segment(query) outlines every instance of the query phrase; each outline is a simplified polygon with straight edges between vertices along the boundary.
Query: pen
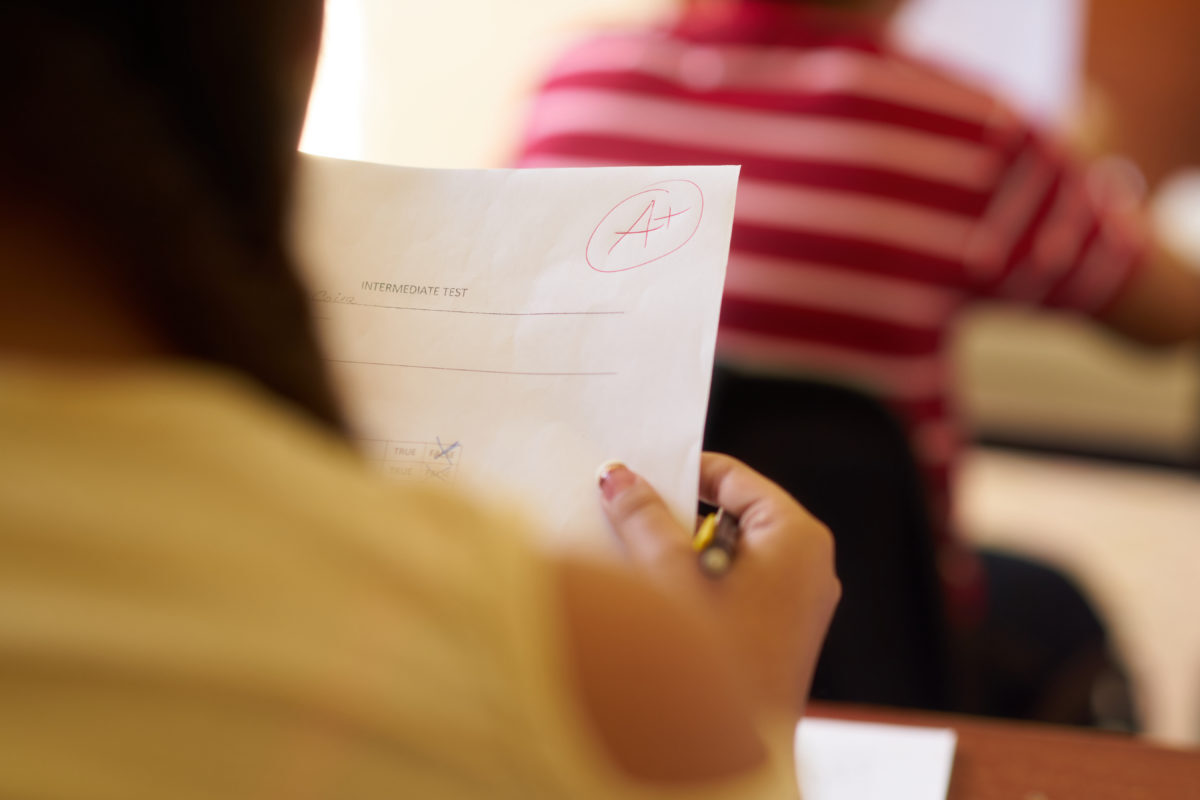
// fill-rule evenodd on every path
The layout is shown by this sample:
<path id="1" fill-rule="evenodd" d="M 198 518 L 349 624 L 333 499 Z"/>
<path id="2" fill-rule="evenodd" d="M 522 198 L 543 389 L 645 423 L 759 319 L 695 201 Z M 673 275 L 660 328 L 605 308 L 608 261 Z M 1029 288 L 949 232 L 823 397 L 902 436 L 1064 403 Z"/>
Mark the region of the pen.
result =
<path id="1" fill-rule="evenodd" d="M 692 539 L 693 548 L 699 555 L 699 562 L 702 570 L 711 577 L 718 577 L 725 574 L 732 564 L 740 532 L 737 520 L 723 509 L 717 511 L 706 516 Z"/>

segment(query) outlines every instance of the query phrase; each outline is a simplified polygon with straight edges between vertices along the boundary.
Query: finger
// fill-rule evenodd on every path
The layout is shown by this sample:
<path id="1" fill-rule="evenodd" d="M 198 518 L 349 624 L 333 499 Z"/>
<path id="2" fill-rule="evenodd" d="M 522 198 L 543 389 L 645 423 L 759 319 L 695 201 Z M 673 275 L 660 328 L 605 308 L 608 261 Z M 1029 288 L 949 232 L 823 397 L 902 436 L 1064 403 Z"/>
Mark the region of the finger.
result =
<path id="1" fill-rule="evenodd" d="M 614 531 L 635 560 L 646 565 L 675 567 L 683 563 L 694 571 L 694 558 L 691 551 L 690 534 L 673 516 L 665 503 L 648 482 L 620 462 L 610 462 L 602 467 L 598 476 L 602 495 L 602 507 Z"/>
<path id="2" fill-rule="evenodd" d="M 718 505 L 737 518 L 743 536 L 771 549 L 785 545 L 799 533 L 807 546 L 818 546 L 832 553 L 833 541 L 829 529 L 778 485 L 734 458 L 716 453 L 703 453 L 701 463 L 701 497 L 704 501 Z M 782 537 L 776 535 L 781 526 L 792 531 L 794 535 Z"/>
<path id="3" fill-rule="evenodd" d="M 717 506 L 740 518 L 753 506 L 767 502 L 778 502 L 790 505 L 796 502 L 776 484 L 736 459 L 723 454 L 704 452 L 701 459 L 700 484 L 700 500 Z"/>

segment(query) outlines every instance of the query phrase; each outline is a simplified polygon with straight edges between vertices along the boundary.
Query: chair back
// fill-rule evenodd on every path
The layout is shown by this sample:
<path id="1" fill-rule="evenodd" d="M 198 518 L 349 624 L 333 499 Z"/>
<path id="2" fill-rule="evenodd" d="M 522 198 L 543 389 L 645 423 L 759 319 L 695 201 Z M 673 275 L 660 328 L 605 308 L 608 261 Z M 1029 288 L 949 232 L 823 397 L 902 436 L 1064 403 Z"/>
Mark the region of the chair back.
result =
<path id="1" fill-rule="evenodd" d="M 933 709 L 948 709 L 950 694 L 947 634 L 930 519 L 921 475 L 904 428 L 882 403 L 862 391 L 818 380 L 749 375 L 719 366 L 715 371 L 704 448 L 733 455 L 780 484 L 832 529 L 836 544 L 836 565 L 844 589 L 814 679 L 813 696 L 820 699 Z"/>

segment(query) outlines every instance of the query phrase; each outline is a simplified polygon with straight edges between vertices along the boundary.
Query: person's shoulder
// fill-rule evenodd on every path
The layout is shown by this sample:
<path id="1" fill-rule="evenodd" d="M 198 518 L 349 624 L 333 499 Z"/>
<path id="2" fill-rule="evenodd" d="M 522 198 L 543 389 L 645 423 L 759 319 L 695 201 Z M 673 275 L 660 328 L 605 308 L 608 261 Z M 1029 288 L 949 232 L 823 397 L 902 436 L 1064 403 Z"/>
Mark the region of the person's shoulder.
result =
<path id="1" fill-rule="evenodd" d="M 607 71 L 633 69 L 643 62 L 648 53 L 659 47 L 670 44 L 671 40 L 664 29 L 648 27 L 614 27 L 594 31 L 569 43 L 552 58 L 547 74 L 550 80 L 560 74 L 594 71 Z"/>
<path id="2" fill-rule="evenodd" d="M 264 502 L 281 501 L 284 506 L 341 529 L 379 517 L 385 529 L 394 530 L 398 523 L 387 515 L 403 511 L 406 525 L 442 527 L 449 532 L 486 527 L 499 519 L 492 509 L 454 490 L 453 474 L 445 474 L 461 449 L 457 442 L 439 440 L 391 442 L 339 434 L 314 423 L 305 413 L 238 376 L 216 374 L 199 378 L 196 395 L 186 413 L 199 422 L 189 429 L 177 424 L 176 456 L 197 465 L 199 473 L 214 475 L 214 479 L 260 496 Z"/>
<path id="3" fill-rule="evenodd" d="M 326 531 L 346 543 L 369 529 L 394 530 L 402 513 L 406 522 L 454 530 L 486 526 L 487 512 L 452 491 L 423 488 L 429 454 L 415 445 L 395 458 L 414 467 L 407 488 L 381 474 L 388 455 L 385 442 L 356 441 L 322 426 L 299 409 L 240 374 L 207 366 L 182 363 L 84 374 L 48 369 L 9 370 L 0 397 L 0 424 L 22 425 L 24 446 L 37 453 L 40 479 L 53 486 L 66 469 L 89 479 L 61 487 L 82 503 L 141 509 L 134 517 L 145 519 L 151 510 L 162 513 L 155 522 L 169 528 L 201 515 L 218 524 L 269 535 L 272 530 Z"/>
<path id="4" fill-rule="evenodd" d="M 890 43 L 875 54 L 882 70 L 886 70 L 891 79 L 887 83 L 887 90 L 897 104 L 915 106 L 936 114 L 966 122 L 977 128 L 981 139 L 1002 140 L 1030 128 L 1030 122 L 1010 104 L 986 85 L 982 78 L 973 76 L 958 68 L 916 55 Z"/>
<path id="5" fill-rule="evenodd" d="M 494 784 L 540 767 L 543 748 L 533 726 L 514 734 L 514 721 L 527 717 L 525 698 L 555 699 L 517 667 L 550 662 L 549 648 L 560 646 L 548 593 L 552 572 L 512 517 L 449 490 L 397 486 L 377 475 L 345 441 L 245 379 L 211 370 L 167 367 L 112 374 L 0 372 L 0 572 L 20 576 L 15 614 L 0 622 L 0 642 L 28 648 L 28 631 L 36 629 L 54 648 L 25 650 L 53 662 L 102 652 L 105 669 L 48 669 L 80 692 L 130 692 L 171 685 L 150 703 L 129 703 L 120 725 L 128 751 L 115 757 L 109 773 L 132 769 L 166 726 L 184 738 L 185 753 L 212 750 L 216 720 L 234 720 L 226 741 L 251 753 L 282 718 L 299 731 L 310 720 L 352 764 L 372 765 L 385 753 L 390 766 L 360 775 L 430 787 L 429 796 L 473 796 L 465 789 L 480 777 Z M 102 736 L 107 734 L 64 705 L 63 725 Z M 180 709 L 208 708 L 205 726 L 175 725 Z M 122 667 L 131 664 L 119 691 L 103 675 Z M 26 710 L 60 702 L 49 690 L 25 705 Z M 477 744 L 511 742 L 503 761 Z M 34 753 L 44 742 L 25 739 Z"/>

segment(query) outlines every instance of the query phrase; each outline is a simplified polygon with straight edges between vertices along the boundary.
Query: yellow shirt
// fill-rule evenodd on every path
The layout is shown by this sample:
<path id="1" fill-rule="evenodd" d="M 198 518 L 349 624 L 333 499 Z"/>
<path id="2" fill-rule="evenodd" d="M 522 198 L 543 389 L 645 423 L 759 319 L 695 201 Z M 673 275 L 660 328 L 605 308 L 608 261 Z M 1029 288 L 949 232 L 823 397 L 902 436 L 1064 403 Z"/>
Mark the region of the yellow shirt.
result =
<path id="1" fill-rule="evenodd" d="M 609 764 L 590 736 L 567 681 L 549 570 L 527 541 L 519 523 L 475 506 L 460 495 L 401 489 L 376 478 L 342 445 L 238 379 L 197 368 L 160 368 L 89 374 L 54 373 L 10 366 L 0 369 L 0 797 L 149 800 L 273 798 L 791 797 L 796 792 L 784 765 L 717 788 L 665 793 L 631 783 Z"/>

